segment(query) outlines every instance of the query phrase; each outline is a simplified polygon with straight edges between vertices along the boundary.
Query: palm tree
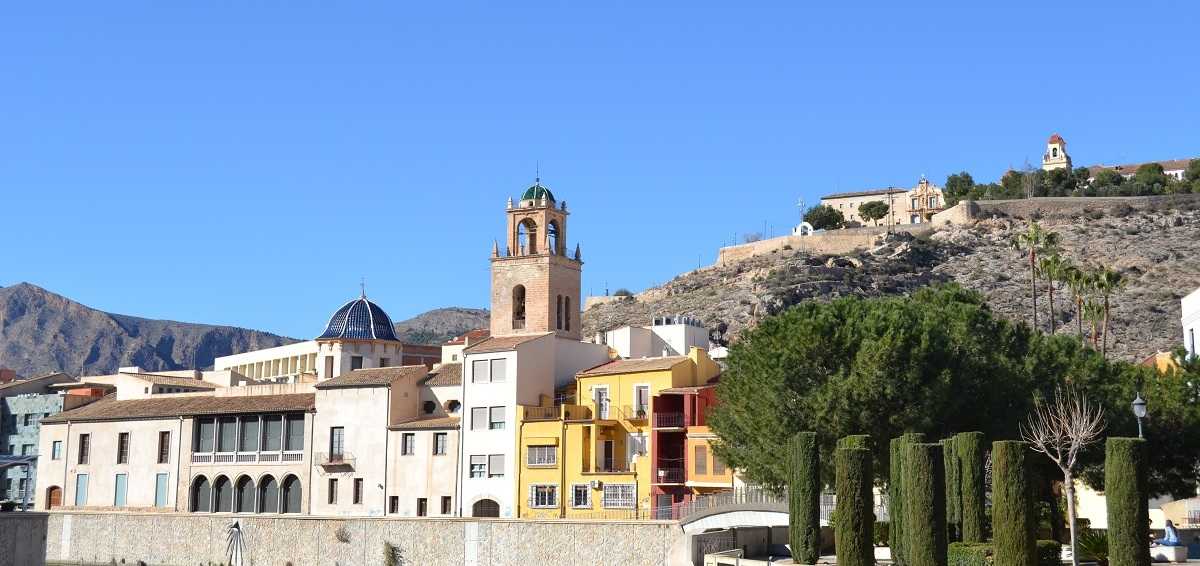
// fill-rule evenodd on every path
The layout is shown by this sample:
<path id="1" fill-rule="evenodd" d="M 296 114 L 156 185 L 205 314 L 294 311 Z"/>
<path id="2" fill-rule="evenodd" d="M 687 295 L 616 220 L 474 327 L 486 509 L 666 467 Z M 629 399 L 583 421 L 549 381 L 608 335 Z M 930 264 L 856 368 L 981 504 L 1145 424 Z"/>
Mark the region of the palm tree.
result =
<path id="1" fill-rule="evenodd" d="M 1056 330 L 1057 317 L 1056 317 L 1054 296 L 1055 282 L 1065 280 L 1066 271 L 1070 266 L 1068 261 L 1064 259 L 1055 252 L 1051 255 L 1042 257 L 1039 263 L 1039 269 L 1047 281 L 1050 324 L 1050 333 L 1054 334 Z"/>
<path id="2" fill-rule="evenodd" d="M 1103 305 L 1093 298 L 1089 297 L 1085 301 L 1083 307 L 1084 316 L 1089 320 L 1091 329 L 1090 335 L 1093 349 L 1098 349 L 1098 342 L 1099 336 L 1098 327 L 1104 316 L 1104 312 Z"/>
<path id="3" fill-rule="evenodd" d="M 1110 297 L 1121 290 L 1126 284 L 1126 279 L 1118 272 L 1108 268 L 1104 268 L 1096 275 L 1095 284 L 1097 292 L 1101 295 L 1103 303 L 1103 323 L 1101 331 L 1102 346 L 1101 351 L 1106 357 L 1107 347 L 1107 340 L 1111 317 Z"/>
<path id="4" fill-rule="evenodd" d="M 1018 234 L 1011 243 L 1014 249 L 1028 252 L 1029 265 L 1031 281 L 1032 315 L 1032 324 L 1034 328 L 1038 329 L 1037 314 L 1037 277 L 1038 255 L 1040 253 L 1051 251 L 1056 248 L 1059 240 L 1059 234 L 1044 230 L 1035 222 L 1031 222 L 1026 232 Z"/>
<path id="5" fill-rule="evenodd" d="M 1063 274 L 1063 279 L 1072 294 L 1072 299 L 1075 309 L 1075 319 L 1077 323 L 1077 331 L 1081 344 L 1084 344 L 1083 323 L 1083 307 L 1086 295 L 1088 291 L 1092 286 L 1090 274 L 1086 271 L 1073 265 L 1067 265 Z"/>

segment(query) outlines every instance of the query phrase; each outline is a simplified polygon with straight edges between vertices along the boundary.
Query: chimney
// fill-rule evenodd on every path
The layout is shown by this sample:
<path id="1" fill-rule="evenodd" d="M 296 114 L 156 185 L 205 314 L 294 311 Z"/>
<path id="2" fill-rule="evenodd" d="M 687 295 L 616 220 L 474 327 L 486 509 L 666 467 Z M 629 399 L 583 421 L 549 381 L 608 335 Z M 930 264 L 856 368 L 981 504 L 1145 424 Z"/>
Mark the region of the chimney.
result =
<path id="1" fill-rule="evenodd" d="M 0 384 L 9 383 L 16 380 L 17 376 L 15 370 L 7 368 L 0 368 Z"/>

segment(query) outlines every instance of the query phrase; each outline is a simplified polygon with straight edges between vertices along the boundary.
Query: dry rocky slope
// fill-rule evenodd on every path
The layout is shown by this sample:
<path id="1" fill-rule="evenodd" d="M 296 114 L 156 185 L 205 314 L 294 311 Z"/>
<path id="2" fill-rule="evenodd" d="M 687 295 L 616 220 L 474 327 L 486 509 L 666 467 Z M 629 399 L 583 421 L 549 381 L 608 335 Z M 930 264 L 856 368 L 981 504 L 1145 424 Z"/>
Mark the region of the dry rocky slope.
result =
<path id="1" fill-rule="evenodd" d="M 1029 273 L 1025 257 L 1009 245 L 1015 235 L 1026 229 L 1031 219 L 999 214 L 971 225 L 943 226 L 927 237 L 885 236 L 871 249 L 844 256 L 811 256 L 788 250 L 747 259 L 729 266 L 706 268 L 684 274 L 662 286 L 650 289 L 629 300 L 594 306 L 583 315 L 586 334 L 626 324 L 645 324 L 657 314 L 691 314 L 700 317 L 718 339 L 731 340 L 762 317 L 805 300 L 827 300 L 842 296 L 874 296 L 907 293 L 926 284 L 952 281 L 983 294 L 994 311 L 1010 319 L 1030 322 Z M 1173 204 L 1163 203 L 1144 209 L 1123 208 L 1041 217 L 1039 224 L 1062 235 L 1061 252 L 1078 263 L 1109 266 L 1125 274 L 1129 285 L 1115 297 L 1109 349 L 1115 356 L 1133 361 L 1182 344 L 1180 298 L 1200 286 L 1200 206 L 1191 201 Z M 1076 326 L 1068 292 L 1056 293 L 1060 333 L 1074 333 Z M 1038 297 L 1040 325 L 1046 327 L 1044 284 Z"/>
<path id="2" fill-rule="evenodd" d="M 431 310 L 395 324 L 397 335 L 401 340 L 409 343 L 439 345 L 449 339 L 463 334 L 468 331 L 489 326 L 489 311 L 482 309 L 455 307 L 448 307 Z"/>

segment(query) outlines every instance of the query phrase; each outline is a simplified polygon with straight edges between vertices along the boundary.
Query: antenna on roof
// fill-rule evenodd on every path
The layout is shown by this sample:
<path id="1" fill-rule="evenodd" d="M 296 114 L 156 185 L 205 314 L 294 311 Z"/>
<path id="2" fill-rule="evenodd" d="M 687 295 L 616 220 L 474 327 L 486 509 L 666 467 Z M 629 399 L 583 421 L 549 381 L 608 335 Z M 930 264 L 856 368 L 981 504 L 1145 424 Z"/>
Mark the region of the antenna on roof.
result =
<path id="1" fill-rule="evenodd" d="M 535 161 L 535 186 L 540 184 L 540 160 Z"/>

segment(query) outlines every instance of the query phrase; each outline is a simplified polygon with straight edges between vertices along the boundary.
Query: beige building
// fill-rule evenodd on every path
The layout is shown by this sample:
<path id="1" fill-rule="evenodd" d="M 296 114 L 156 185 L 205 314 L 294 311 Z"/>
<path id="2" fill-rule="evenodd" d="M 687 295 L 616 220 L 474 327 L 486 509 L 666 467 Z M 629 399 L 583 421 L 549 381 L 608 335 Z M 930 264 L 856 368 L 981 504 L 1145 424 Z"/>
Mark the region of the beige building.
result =
<path id="1" fill-rule="evenodd" d="M 1047 147 L 1042 160 L 1042 170 L 1049 171 L 1059 169 L 1067 169 L 1069 172 L 1072 168 L 1072 161 L 1066 150 L 1066 141 L 1058 134 L 1056 133 L 1051 135 L 1047 142 Z"/>
<path id="2" fill-rule="evenodd" d="M 922 176 L 917 185 L 910 189 L 892 187 L 884 189 L 837 193 L 821 197 L 821 204 L 829 206 L 841 212 L 848 227 L 876 225 L 876 222 L 864 219 L 859 210 L 863 204 L 874 201 L 881 201 L 889 205 L 889 213 L 882 219 L 878 221 L 878 225 L 889 225 L 921 224 L 929 221 L 930 217 L 945 208 L 944 196 L 941 188 L 931 183 Z"/>

